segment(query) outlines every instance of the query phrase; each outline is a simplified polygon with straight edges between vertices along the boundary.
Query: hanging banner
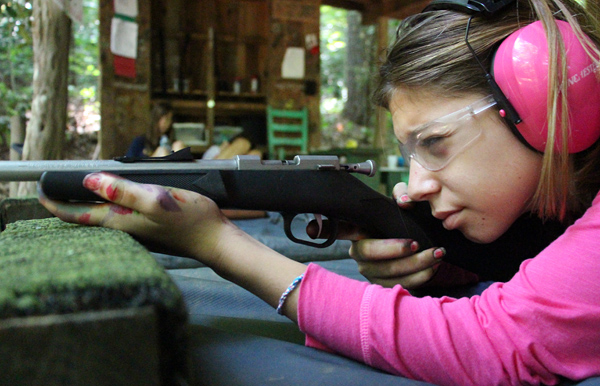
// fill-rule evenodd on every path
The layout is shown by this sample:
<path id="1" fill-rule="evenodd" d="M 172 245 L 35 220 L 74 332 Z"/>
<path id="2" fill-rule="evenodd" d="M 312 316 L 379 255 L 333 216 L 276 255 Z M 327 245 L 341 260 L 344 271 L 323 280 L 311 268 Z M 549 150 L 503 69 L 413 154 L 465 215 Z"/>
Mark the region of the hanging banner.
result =
<path id="1" fill-rule="evenodd" d="M 305 52 L 304 48 L 300 47 L 287 47 L 282 64 L 281 77 L 285 79 L 303 79 L 305 75 Z"/>
<path id="2" fill-rule="evenodd" d="M 113 63 L 115 75 L 130 78 L 136 78 L 136 60 L 117 55 L 113 55 Z"/>
<path id="3" fill-rule="evenodd" d="M 135 59 L 137 56 L 138 28 L 138 24 L 134 22 L 125 20 L 118 17 L 113 17 L 111 25 L 110 49 L 113 54 L 123 56 L 123 57 Z"/>

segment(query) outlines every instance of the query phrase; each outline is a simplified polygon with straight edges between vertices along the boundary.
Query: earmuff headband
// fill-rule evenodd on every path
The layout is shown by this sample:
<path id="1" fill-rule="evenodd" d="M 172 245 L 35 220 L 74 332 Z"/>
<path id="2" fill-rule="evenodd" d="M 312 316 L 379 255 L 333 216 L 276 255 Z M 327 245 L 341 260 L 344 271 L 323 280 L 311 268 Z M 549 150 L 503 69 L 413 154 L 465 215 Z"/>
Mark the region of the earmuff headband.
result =
<path id="1" fill-rule="evenodd" d="M 469 43 L 468 41 L 468 37 L 471 21 L 473 17 L 472 15 L 468 21 L 465 34 L 465 43 L 479 66 L 482 70 L 494 97 L 500 108 L 501 116 L 508 122 L 511 127 L 522 122 L 522 120 L 516 110 L 502 91 L 489 71 L 483 66 L 476 53 Z"/>
<path id="2" fill-rule="evenodd" d="M 517 111 L 510 102 L 496 82 L 494 78 L 487 69 L 483 66 L 476 53 L 469 43 L 468 38 L 472 18 L 478 15 L 491 16 L 516 1 L 514 0 L 434 0 L 422 11 L 425 12 L 435 10 L 453 10 L 471 15 L 467 23 L 465 35 L 465 43 L 468 48 L 481 69 L 500 109 L 502 116 L 513 130 L 515 129 L 514 125 L 518 124 L 522 121 Z"/>
<path id="3" fill-rule="evenodd" d="M 517 0 L 487 0 L 489 1 L 481 0 L 434 0 L 422 11 L 425 12 L 435 10 L 454 10 L 473 15 L 479 14 L 483 14 L 487 16 L 491 16 L 501 10 L 508 5 L 513 3 Z"/>

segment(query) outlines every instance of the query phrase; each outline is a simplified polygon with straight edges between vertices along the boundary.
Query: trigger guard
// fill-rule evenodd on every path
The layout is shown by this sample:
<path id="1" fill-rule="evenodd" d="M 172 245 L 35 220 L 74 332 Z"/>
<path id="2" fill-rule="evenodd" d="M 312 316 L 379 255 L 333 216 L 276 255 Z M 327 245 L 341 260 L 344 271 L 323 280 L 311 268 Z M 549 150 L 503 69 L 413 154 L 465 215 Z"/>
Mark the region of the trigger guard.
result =
<path id="1" fill-rule="evenodd" d="M 291 225 L 293 220 L 298 214 L 289 214 L 281 213 L 284 220 L 284 231 L 287 237 L 292 241 L 296 243 L 313 247 L 318 248 L 325 248 L 330 246 L 336 241 L 338 232 L 338 220 L 332 219 L 328 220 L 331 224 L 331 231 L 330 235 L 328 239 L 321 243 L 313 242 L 305 240 L 299 239 L 293 235 L 291 229 Z"/>

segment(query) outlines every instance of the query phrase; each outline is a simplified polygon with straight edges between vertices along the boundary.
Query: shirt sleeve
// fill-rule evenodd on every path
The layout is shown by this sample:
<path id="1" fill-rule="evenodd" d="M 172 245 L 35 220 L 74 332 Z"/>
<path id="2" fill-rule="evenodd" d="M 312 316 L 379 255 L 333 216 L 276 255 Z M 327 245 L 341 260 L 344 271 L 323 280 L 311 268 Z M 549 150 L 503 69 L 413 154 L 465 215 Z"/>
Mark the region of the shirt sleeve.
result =
<path id="1" fill-rule="evenodd" d="M 600 374 L 600 248 L 600 206 L 598 196 L 593 205 L 582 218 L 535 258 L 525 261 L 513 279 L 506 283 L 494 283 L 479 296 L 458 299 L 450 298 L 413 297 L 400 286 L 389 289 L 339 276 L 314 264 L 310 265 L 300 288 L 298 310 L 299 327 L 307 336 L 306 345 L 331 350 L 392 373 L 441 385 L 523 384 L 556 384 L 561 376 L 571 379 L 581 379 Z"/>
<path id="2" fill-rule="evenodd" d="M 134 139 L 130 145 L 125 155 L 128 157 L 141 157 L 145 154 L 143 152 L 146 144 L 146 140 L 145 136 L 139 136 L 134 138 Z"/>

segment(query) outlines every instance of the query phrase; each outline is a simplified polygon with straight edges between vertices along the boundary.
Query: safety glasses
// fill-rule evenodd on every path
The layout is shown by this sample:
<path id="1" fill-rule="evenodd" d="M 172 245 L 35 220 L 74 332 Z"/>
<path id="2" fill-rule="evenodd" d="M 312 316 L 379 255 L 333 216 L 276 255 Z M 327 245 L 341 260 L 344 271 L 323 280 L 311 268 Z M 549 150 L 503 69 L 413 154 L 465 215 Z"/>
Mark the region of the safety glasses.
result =
<path id="1" fill-rule="evenodd" d="M 449 164 L 451 160 L 467 148 L 481 133 L 481 125 L 475 125 L 471 122 L 475 116 L 498 104 L 491 94 L 462 109 L 426 123 L 413 132 L 406 142 L 399 145 L 401 153 L 405 160 L 415 160 L 424 168 L 431 171 L 438 171 Z"/>

